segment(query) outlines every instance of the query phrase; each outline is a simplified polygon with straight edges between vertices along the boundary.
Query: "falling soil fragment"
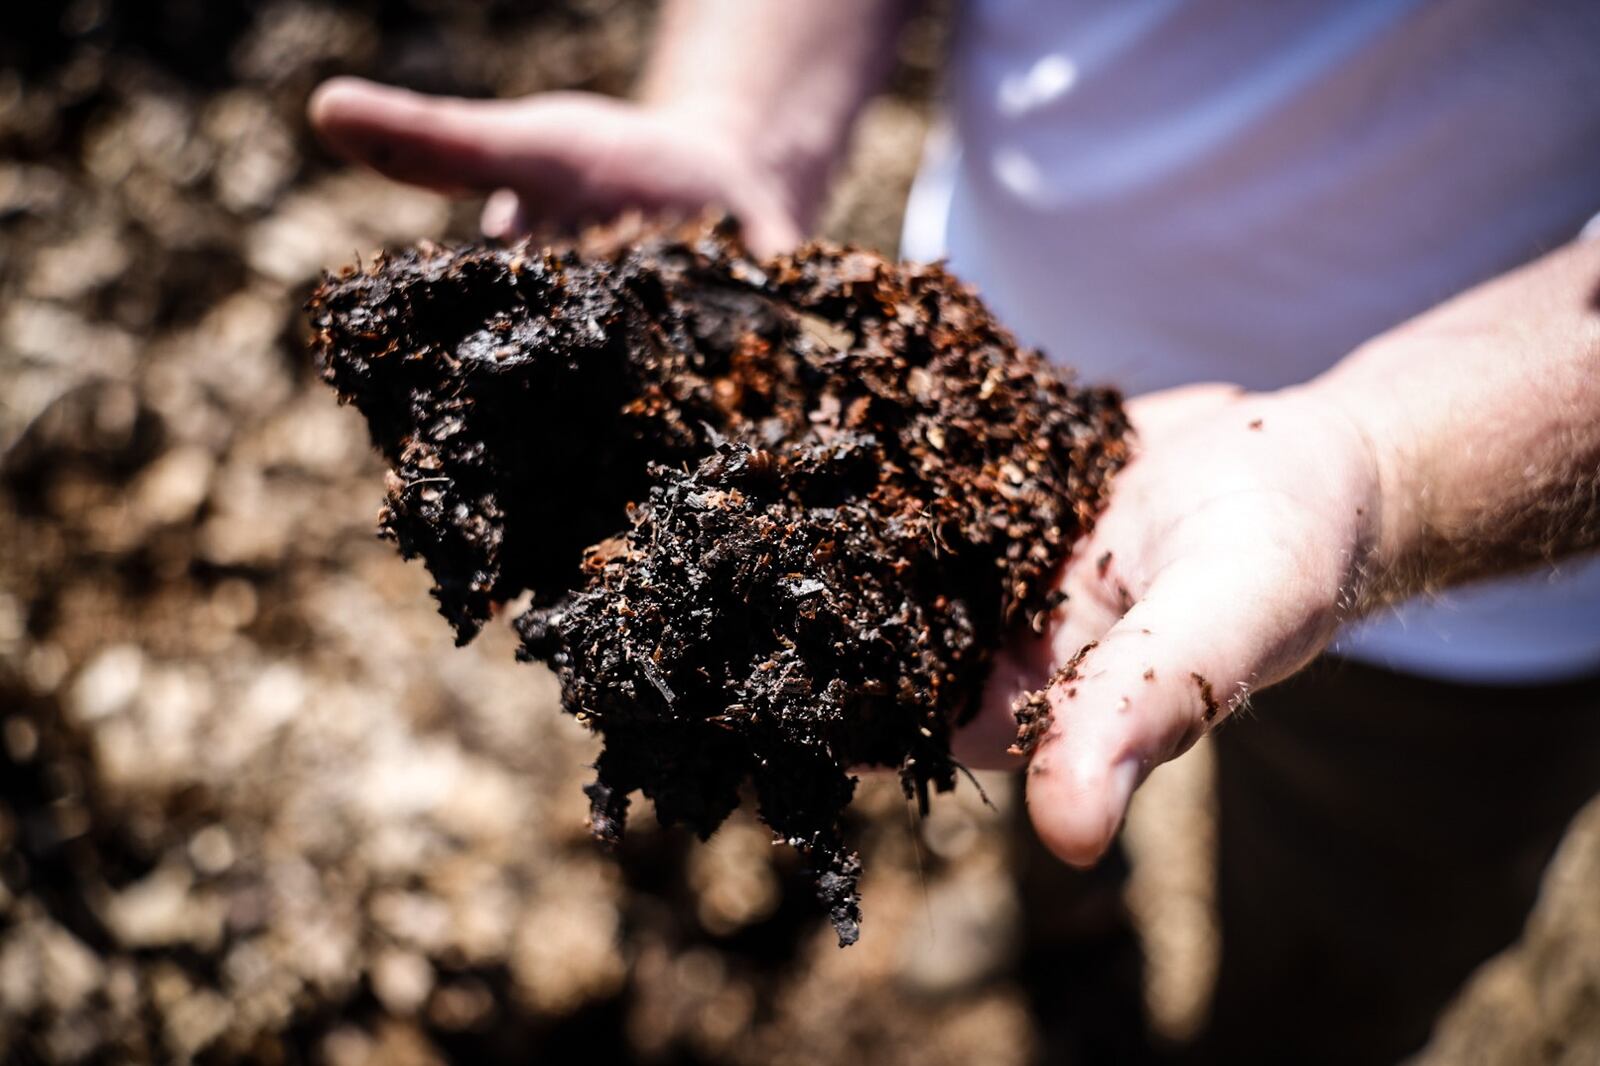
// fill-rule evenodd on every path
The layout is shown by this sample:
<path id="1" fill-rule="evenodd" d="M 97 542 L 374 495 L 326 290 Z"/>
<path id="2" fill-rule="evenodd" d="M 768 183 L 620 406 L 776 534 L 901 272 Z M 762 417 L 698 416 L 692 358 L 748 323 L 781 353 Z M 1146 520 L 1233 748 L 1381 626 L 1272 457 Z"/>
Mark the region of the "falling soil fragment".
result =
<path id="1" fill-rule="evenodd" d="M 632 792 L 652 798 L 658 818 L 709 836 L 752 786 L 762 819 L 807 857 L 842 945 L 857 939 L 859 861 L 840 836 L 839 817 L 855 789 L 849 767 L 892 766 L 920 805 L 956 782 L 949 733 L 969 712 L 1001 635 L 1053 607 L 1052 574 L 1102 506 L 1111 474 L 1125 461 L 1127 425 L 1115 392 L 1077 387 L 1002 329 L 973 294 L 937 267 L 895 266 L 868 252 L 814 245 L 772 262 L 750 258 L 726 223 L 657 229 L 633 223 L 593 232 L 562 248 L 421 245 L 326 279 L 309 304 L 322 376 L 367 417 L 373 440 L 392 465 L 381 529 L 407 557 L 422 556 L 436 582 L 434 594 L 462 643 L 472 638 L 497 604 L 529 589 L 534 602 L 516 622 L 525 657 L 549 663 L 561 680 L 564 708 L 604 735 L 590 796 L 594 832 L 612 841 L 622 833 Z"/>

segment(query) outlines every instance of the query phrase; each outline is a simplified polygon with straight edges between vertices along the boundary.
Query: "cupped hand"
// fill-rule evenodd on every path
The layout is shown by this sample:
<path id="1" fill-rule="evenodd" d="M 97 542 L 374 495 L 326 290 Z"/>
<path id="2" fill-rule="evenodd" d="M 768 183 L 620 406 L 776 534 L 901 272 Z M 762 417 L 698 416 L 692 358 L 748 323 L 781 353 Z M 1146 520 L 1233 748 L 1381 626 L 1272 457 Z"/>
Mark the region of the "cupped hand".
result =
<path id="1" fill-rule="evenodd" d="M 719 206 L 741 219 L 752 250 L 765 254 L 786 249 L 799 241 L 803 210 L 783 181 L 742 147 L 741 139 L 709 116 L 685 109 L 637 104 L 588 93 L 544 93 L 516 100 L 472 100 L 422 95 L 353 78 L 336 78 L 319 87 L 308 104 L 309 118 L 322 140 L 336 153 L 398 180 L 448 192 L 491 192 L 481 223 L 489 236 L 507 236 L 540 223 L 572 224 L 605 219 L 632 208 L 688 215 Z"/>
<path id="2" fill-rule="evenodd" d="M 1133 790 L 1155 766 L 1178 755 L 1240 706 L 1249 693 L 1291 675 L 1324 648 L 1359 600 L 1380 527 L 1381 476 L 1372 448 L 1349 416 L 1310 387 L 1253 395 L 1227 386 L 1195 386 L 1150 395 L 1129 404 L 1137 435 L 1135 457 L 1114 481 L 1110 502 L 1092 534 L 1077 545 L 1060 579 L 1068 598 L 1042 636 L 1021 635 L 1000 655 L 977 719 L 957 738 L 957 754 L 972 766 L 996 768 L 1020 762 L 1004 753 L 1017 732 L 1011 708 L 1017 696 L 1049 686 L 1050 721 L 1028 762 L 1027 797 L 1031 820 L 1043 842 L 1065 861 L 1084 866 L 1100 858 L 1119 828 Z"/>

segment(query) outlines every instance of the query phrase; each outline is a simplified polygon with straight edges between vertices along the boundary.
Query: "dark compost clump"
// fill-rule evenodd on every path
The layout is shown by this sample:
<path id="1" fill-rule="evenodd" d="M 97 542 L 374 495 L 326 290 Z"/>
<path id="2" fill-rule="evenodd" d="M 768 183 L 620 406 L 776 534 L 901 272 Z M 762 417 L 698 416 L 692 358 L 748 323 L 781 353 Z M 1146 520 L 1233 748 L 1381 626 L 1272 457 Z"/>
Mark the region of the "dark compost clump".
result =
<path id="1" fill-rule="evenodd" d="M 564 708 L 604 735 L 590 796 L 595 834 L 616 840 L 635 790 L 653 799 L 658 819 L 710 835 L 752 787 L 762 819 L 807 857 L 842 944 L 857 938 L 859 861 L 840 836 L 839 817 L 854 792 L 853 767 L 891 766 L 920 805 L 956 782 L 949 734 L 971 710 L 993 649 L 1012 625 L 1039 624 L 1053 605 L 1052 574 L 1090 525 L 1126 452 L 1126 420 L 1114 391 L 1082 388 L 1010 337 L 972 292 L 936 266 L 896 266 L 869 252 L 817 245 L 769 262 L 749 257 L 729 224 L 613 227 L 557 248 L 420 245 L 326 279 L 309 304 L 322 376 L 362 412 L 392 468 L 380 527 L 406 557 L 422 556 L 436 582 L 434 594 L 461 643 L 470 640 L 499 604 L 530 590 L 533 603 L 516 621 L 525 657 L 547 662 L 560 677 Z"/>

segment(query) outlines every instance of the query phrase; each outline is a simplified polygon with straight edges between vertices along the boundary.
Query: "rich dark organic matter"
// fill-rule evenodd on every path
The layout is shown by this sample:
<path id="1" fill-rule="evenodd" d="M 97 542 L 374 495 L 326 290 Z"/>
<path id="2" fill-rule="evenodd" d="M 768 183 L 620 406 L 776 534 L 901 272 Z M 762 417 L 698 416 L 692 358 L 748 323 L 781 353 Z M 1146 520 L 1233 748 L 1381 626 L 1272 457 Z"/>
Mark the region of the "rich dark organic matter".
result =
<path id="1" fill-rule="evenodd" d="M 1036 353 L 1020 348 L 973 294 L 937 267 L 895 266 L 870 253 L 815 245 L 768 263 L 747 256 L 730 225 L 635 226 L 594 232 L 569 247 L 412 248 L 326 279 L 310 302 L 322 375 L 363 413 L 392 470 L 381 530 L 432 571 L 441 611 L 466 642 L 500 603 L 531 589 L 533 603 L 517 621 L 525 656 L 550 663 L 560 678 L 565 708 L 605 736 L 590 794 L 594 832 L 616 839 L 634 790 L 652 798 L 659 818 L 709 836 L 752 785 L 762 818 L 808 858 L 842 944 L 857 938 L 859 861 L 841 838 L 837 819 L 854 791 L 853 766 L 892 766 L 919 804 L 956 782 L 949 733 L 971 707 L 993 648 L 1009 626 L 1038 622 L 1053 605 L 1052 573 L 1095 516 L 1125 452 L 1126 421 L 1114 392 L 1074 387 Z"/>

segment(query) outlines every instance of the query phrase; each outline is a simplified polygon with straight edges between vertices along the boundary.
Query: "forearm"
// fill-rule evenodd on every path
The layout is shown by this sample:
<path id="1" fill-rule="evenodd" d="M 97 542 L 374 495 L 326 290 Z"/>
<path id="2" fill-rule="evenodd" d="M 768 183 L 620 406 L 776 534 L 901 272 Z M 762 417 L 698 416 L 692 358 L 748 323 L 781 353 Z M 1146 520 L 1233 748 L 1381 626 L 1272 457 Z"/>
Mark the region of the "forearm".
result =
<path id="1" fill-rule="evenodd" d="M 808 224 L 820 201 L 830 169 L 843 147 L 854 117 L 890 67 L 895 39 L 914 0 L 668 0 L 663 8 L 655 46 L 641 83 L 640 98 L 651 106 L 683 111 L 697 121 L 721 126 L 751 149 L 758 159 L 780 177 L 788 191 L 794 216 Z"/>
<path id="2" fill-rule="evenodd" d="M 1600 547 L 1600 239 L 1579 242 L 1469 291 L 1367 344 L 1309 387 L 1340 405 L 1358 423 L 1372 447 L 1381 482 L 1365 599 L 1372 603 L 1392 600 L 1437 586 L 1531 566 Z"/>

